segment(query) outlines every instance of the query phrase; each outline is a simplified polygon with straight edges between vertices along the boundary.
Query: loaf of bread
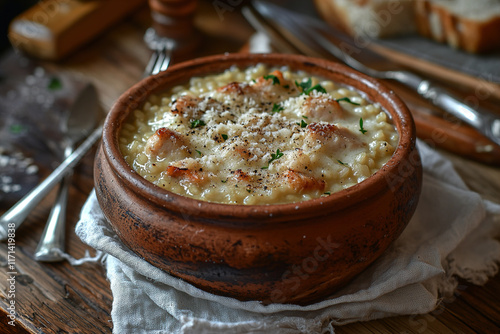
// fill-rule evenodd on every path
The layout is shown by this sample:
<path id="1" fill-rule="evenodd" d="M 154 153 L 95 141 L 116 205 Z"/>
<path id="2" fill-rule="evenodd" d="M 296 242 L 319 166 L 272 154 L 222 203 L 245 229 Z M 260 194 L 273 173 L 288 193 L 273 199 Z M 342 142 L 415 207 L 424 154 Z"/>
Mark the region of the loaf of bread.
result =
<path id="1" fill-rule="evenodd" d="M 500 0 L 315 0 L 316 6 L 323 17 L 330 23 L 340 27 L 347 32 L 355 36 L 364 35 L 372 37 L 381 38 L 408 34 L 417 32 L 421 35 L 449 45 L 455 48 L 464 50 L 471 53 L 480 53 L 500 49 Z"/>
<path id="2" fill-rule="evenodd" d="M 447 43 L 452 47 L 465 50 L 472 53 L 478 53 L 500 49 L 500 0 L 417 0 L 415 3 L 415 14 L 418 31 L 421 35 L 432 38 L 440 42 Z"/>

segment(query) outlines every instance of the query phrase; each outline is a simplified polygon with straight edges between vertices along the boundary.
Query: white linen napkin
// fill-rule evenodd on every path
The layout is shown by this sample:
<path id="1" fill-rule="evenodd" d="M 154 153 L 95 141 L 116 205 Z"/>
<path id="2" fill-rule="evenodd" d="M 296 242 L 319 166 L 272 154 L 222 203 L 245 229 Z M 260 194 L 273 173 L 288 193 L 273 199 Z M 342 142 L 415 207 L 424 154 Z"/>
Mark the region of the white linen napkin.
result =
<path id="1" fill-rule="evenodd" d="M 311 333 L 334 333 L 334 326 L 359 321 L 363 321 L 398 315 L 423 314 L 433 311 L 446 295 L 450 295 L 457 288 L 457 276 L 476 284 L 483 284 L 492 276 L 497 273 L 500 260 L 500 242 L 494 238 L 500 235 L 500 205 L 484 200 L 476 193 L 469 190 L 453 168 L 450 162 L 421 142 L 418 142 L 424 168 L 423 188 L 416 212 L 404 232 L 379 259 L 342 290 L 318 303 L 307 306 L 273 304 L 265 306 L 256 301 L 243 302 L 230 298 L 218 296 L 205 292 L 152 266 L 123 245 L 104 217 L 97 203 L 95 193 L 91 194 L 82 211 L 81 218 L 76 227 L 76 233 L 83 241 L 94 248 L 107 254 L 105 264 L 113 295 L 112 317 L 114 333 L 181 333 L 185 334 L 264 333 L 280 334 Z"/>

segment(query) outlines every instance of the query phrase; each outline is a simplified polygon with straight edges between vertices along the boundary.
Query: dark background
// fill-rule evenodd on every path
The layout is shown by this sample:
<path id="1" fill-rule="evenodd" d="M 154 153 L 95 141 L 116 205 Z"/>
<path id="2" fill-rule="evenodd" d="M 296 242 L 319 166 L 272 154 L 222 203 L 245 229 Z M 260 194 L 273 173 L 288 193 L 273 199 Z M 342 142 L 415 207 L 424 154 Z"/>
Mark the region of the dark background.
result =
<path id="1" fill-rule="evenodd" d="M 9 24 L 13 18 L 21 13 L 33 5 L 38 2 L 35 0 L 0 0 L 0 53 L 4 52 L 6 49 L 10 47 L 10 44 L 7 37 Z"/>

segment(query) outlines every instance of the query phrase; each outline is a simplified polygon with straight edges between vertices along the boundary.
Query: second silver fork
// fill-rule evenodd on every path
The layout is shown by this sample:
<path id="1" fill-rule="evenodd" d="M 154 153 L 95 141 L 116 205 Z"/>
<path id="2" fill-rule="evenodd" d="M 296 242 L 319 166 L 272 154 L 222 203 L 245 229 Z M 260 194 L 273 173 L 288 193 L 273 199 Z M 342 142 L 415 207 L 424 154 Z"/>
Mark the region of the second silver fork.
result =
<path id="1" fill-rule="evenodd" d="M 150 75 L 154 75 L 166 70 L 170 63 L 173 49 L 175 44 L 173 40 L 165 37 L 159 36 L 153 28 L 148 28 L 144 36 L 144 40 L 146 44 L 153 52 L 153 53 L 146 67 L 144 72 L 143 77 L 146 77 Z"/>

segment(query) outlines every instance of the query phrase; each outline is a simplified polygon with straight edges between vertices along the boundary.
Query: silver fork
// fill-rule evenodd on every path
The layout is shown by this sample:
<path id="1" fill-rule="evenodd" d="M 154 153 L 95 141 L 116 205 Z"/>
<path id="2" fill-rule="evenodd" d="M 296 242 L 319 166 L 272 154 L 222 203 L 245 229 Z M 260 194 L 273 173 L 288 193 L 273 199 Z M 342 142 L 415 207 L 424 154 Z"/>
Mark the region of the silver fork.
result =
<path id="1" fill-rule="evenodd" d="M 413 89 L 420 95 L 445 111 L 472 126 L 494 142 L 500 145 L 500 117 L 486 110 L 476 110 L 461 102 L 460 99 L 447 90 L 411 72 L 403 70 L 380 70 L 365 65 L 363 61 L 369 59 L 370 63 L 381 64 L 388 64 L 387 60 L 364 45 L 360 46 L 350 37 L 318 20 L 283 8 L 266 2 L 254 1 L 253 8 L 246 9 L 245 15 L 256 19 L 256 12 L 266 26 L 274 31 L 279 31 L 284 38 L 303 53 L 311 55 L 332 55 L 351 67 L 372 77 L 395 80 Z M 350 55 L 343 50 L 351 50 Z"/>
<path id="2" fill-rule="evenodd" d="M 165 37 L 159 36 L 153 28 L 148 28 L 145 33 L 144 40 L 146 44 L 153 52 L 153 53 L 146 67 L 144 72 L 143 77 L 146 77 L 150 75 L 154 75 L 166 70 L 170 63 L 173 49 L 175 45 L 174 41 L 170 39 Z"/>

